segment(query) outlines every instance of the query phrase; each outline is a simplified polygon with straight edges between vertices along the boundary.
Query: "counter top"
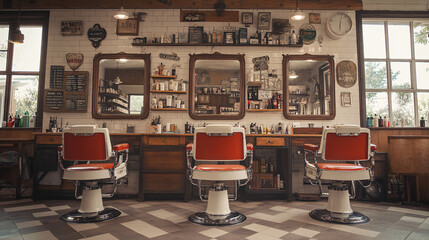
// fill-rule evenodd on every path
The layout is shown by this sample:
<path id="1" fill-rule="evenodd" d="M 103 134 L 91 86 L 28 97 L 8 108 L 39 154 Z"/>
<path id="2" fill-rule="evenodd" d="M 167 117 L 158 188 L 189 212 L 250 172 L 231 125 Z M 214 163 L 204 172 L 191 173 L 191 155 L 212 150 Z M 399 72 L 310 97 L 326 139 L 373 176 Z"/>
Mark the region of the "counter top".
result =
<path id="1" fill-rule="evenodd" d="M 193 134 L 171 133 L 164 133 L 160 134 L 152 133 L 110 133 L 111 136 L 122 136 L 126 135 L 133 136 L 180 136 L 191 137 L 195 135 Z M 320 137 L 323 135 L 319 134 L 246 134 L 247 137 Z M 61 136 L 62 133 L 53 133 L 33 132 L 33 135 L 44 135 L 57 136 Z"/>

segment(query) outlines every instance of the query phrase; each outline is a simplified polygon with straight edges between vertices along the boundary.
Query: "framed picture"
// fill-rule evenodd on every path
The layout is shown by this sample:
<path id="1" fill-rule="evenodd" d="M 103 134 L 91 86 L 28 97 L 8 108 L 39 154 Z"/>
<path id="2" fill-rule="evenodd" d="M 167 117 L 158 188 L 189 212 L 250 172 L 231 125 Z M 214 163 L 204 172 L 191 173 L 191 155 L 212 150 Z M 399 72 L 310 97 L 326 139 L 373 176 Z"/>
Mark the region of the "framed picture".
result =
<path id="1" fill-rule="evenodd" d="M 319 13 L 309 13 L 309 23 L 312 24 L 321 24 L 321 18 Z"/>
<path id="2" fill-rule="evenodd" d="M 276 34 L 287 33 L 287 32 L 291 32 L 291 24 L 289 23 L 289 19 L 272 19 L 272 32 Z"/>
<path id="3" fill-rule="evenodd" d="M 351 92 L 341 92 L 341 106 L 348 107 L 352 106 L 351 105 Z"/>
<path id="4" fill-rule="evenodd" d="M 224 32 L 224 43 L 227 44 L 234 44 L 235 42 L 235 33 L 233 32 Z"/>
<path id="5" fill-rule="evenodd" d="M 270 30 L 271 16 L 271 12 L 259 12 L 258 15 L 257 29 L 260 30 Z"/>
<path id="6" fill-rule="evenodd" d="M 336 67 L 336 71 L 337 81 L 340 86 L 345 88 L 349 88 L 353 86 L 354 86 L 357 81 L 357 68 L 354 62 L 348 60 L 344 60 L 340 62 L 339 62 Z"/>
<path id="7" fill-rule="evenodd" d="M 249 27 L 252 23 L 253 25 L 253 13 L 251 12 L 243 12 L 242 15 L 242 24 L 245 24 L 246 27 Z"/>
<path id="8" fill-rule="evenodd" d="M 190 26 L 188 29 L 189 36 L 188 38 L 188 42 L 191 43 L 203 43 L 203 36 L 204 30 L 202 26 Z"/>
<path id="9" fill-rule="evenodd" d="M 83 33 L 83 22 L 79 20 L 80 21 L 62 21 L 61 24 L 61 34 L 64 35 L 82 35 Z"/>
<path id="10" fill-rule="evenodd" d="M 138 35 L 139 21 L 136 19 L 128 19 L 124 20 L 117 20 L 117 25 L 116 34 L 119 35 L 126 35 L 133 36 Z"/>

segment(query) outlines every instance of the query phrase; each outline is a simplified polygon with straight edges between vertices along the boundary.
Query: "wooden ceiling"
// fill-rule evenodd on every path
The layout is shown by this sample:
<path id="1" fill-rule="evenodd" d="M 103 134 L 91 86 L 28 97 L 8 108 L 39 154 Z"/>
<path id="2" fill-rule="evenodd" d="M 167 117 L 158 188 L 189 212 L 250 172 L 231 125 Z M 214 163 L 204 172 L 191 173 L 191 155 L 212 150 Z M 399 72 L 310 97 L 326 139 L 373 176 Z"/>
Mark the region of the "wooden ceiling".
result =
<path id="1" fill-rule="evenodd" d="M 223 2 L 226 9 L 295 9 L 297 4 L 296 0 L 122 0 L 124 9 L 215 9 L 214 5 L 219 2 Z M 22 9 L 113 9 L 120 8 L 121 4 L 121 0 L 21 0 Z M 299 8 L 305 10 L 362 10 L 362 0 L 299 0 Z M 17 9 L 20 0 L 2 0 L 3 2 L 0 9 Z"/>

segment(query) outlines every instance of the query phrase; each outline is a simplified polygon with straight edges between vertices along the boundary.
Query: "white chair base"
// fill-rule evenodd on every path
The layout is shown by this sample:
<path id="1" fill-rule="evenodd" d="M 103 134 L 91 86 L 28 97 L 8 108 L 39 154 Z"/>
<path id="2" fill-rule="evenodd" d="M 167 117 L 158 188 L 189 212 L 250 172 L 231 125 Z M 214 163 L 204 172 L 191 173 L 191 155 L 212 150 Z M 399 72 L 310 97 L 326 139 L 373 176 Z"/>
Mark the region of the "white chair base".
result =
<path id="1" fill-rule="evenodd" d="M 206 212 L 199 212 L 194 214 L 189 217 L 189 221 L 196 224 L 205 225 L 217 226 L 228 225 L 232 225 L 240 223 L 246 220 L 245 216 L 237 212 L 231 212 L 229 206 L 228 193 L 226 189 L 221 190 L 217 190 L 213 188 L 209 190 L 208 202 Z"/>
<path id="2" fill-rule="evenodd" d="M 82 196 L 81 205 L 79 209 L 70 212 L 61 216 L 60 219 L 66 222 L 86 223 L 91 222 L 98 222 L 111 219 L 120 216 L 121 212 L 115 209 L 111 208 L 104 208 L 102 200 L 102 196 L 101 187 L 96 189 L 84 189 Z"/>
<path id="3" fill-rule="evenodd" d="M 355 212 L 351 209 L 348 190 L 341 187 L 335 186 L 330 186 L 329 193 L 327 209 L 317 209 L 310 212 L 309 215 L 313 218 L 317 220 L 336 223 L 351 224 L 366 223 L 370 221 L 368 217 L 358 212 Z"/>

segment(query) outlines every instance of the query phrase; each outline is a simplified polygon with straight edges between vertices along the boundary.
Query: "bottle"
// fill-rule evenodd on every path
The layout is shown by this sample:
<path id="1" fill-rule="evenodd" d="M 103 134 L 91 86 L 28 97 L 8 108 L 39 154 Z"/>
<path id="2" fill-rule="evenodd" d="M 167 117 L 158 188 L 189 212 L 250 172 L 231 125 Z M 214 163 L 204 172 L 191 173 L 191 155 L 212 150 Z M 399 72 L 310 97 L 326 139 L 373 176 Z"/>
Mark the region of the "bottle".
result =
<path id="1" fill-rule="evenodd" d="M 405 119 L 402 118 L 401 121 L 401 127 L 405 127 Z"/>
<path id="2" fill-rule="evenodd" d="M 14 119 L 10 113 L 9 117 L 7 127 L 14 127 Z"/>
<path id="3" fill-rule="evenodd" d="M 383 127 L 383 123 L 384 123 L 383 119 L 380 115 L 379 122 L 379 127 Z"/>
<path id="4" fill-rule="evenodd" d="M 379 127 L 379 118 L 376 113 L 375 115 L 374 113 L 374 125 L 372 126 L 377 127 Z"/>
<path id="5" fill-rule="evenodd" d="M 388 127 L 388 121 L 386 117 L 386 115 L 383 120 L 383 125 L 384 127 Z"/>
<path id="6" fill-rule="evenodd" d="M 293 31 L 291 37 L 291 44 L 296 44 L 297 42 L 297 36 L 294 30 Z"/>
<path id="7" fill-rule="evenodd" d="M 19 127 L 20 125 L 20 121 L 21 123 L 20 119 L 21 120 L 19 115 L 16 115 L 14 125 L 15 123 L 15 127 Z"/>
<path id="8" fill-rule="evenodd" d="M 420 127 L 425 127 L 425 121 L 424 117 L 421 117 L 420 123 Z"/>
<path id="9" fill-rule="evenodd" d="M 371 127 L 371 122 L 370 117 L 367 117 L 366 124 L 368 128 Z"/>
<path id="10" fill-rule="evenodd" d="M 376 126 L 374 124 L 374 118 L 371 113 L 370 118 L 370 123 L 371 127 L 372 127 Z"/>

